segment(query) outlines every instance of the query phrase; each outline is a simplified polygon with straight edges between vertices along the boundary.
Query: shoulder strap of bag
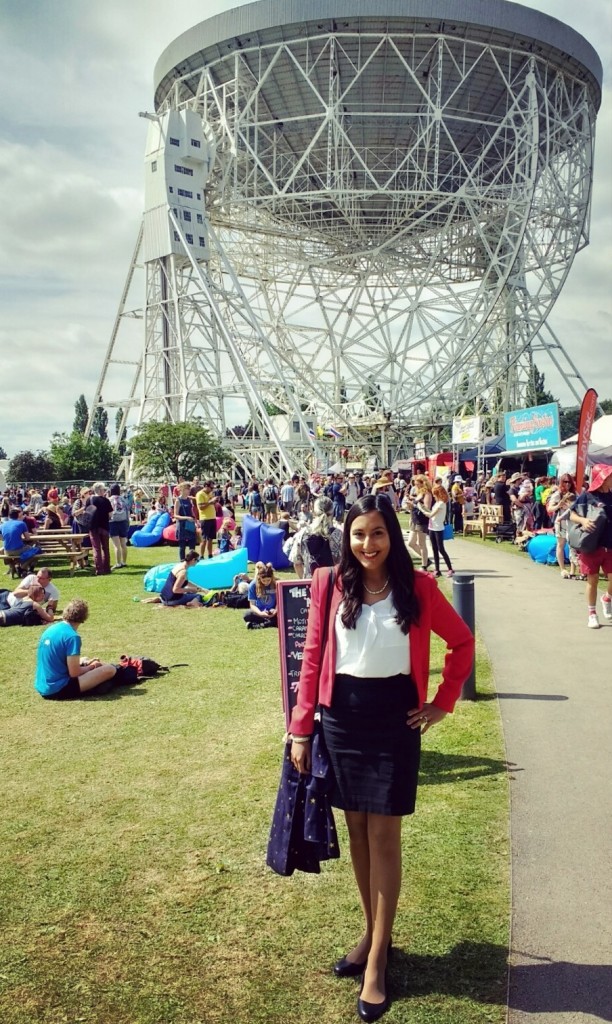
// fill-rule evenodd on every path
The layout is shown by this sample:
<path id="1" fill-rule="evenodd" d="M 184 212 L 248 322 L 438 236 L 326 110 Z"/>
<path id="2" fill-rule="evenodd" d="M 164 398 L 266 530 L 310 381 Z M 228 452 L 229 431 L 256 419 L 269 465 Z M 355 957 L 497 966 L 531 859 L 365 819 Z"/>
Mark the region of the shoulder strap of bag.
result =
<path id="1" fill-rule="evenodd" d="M 319 674 L 325 658 L 327 649 L 331 604 L 333 594 L 334 580 L 334 570 L 332 566 L 329 570 L 327 583 L 326 600 L 323 635 L 321 650 L 321 654 Z M 320 722 L 320 707 L 317 705 L 315 712 L 315 732 L 318 730 Z"/>

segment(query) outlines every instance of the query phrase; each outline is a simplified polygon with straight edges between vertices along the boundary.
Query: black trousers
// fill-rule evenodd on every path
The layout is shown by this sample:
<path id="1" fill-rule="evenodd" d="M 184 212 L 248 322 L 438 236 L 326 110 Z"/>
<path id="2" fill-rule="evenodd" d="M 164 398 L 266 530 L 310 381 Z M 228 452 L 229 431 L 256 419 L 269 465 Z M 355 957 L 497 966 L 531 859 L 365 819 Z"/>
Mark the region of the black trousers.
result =
<path id="1" fill-rule="evenodd" d="M 440 554 L 443 558 L 448 569 L 452 569 L 451 562 L 444 545 L 443 531 L 431 530 L 430 528 L 429 535 L 433 553 L 435 569 L 436 573 L 440 571 Z"/>

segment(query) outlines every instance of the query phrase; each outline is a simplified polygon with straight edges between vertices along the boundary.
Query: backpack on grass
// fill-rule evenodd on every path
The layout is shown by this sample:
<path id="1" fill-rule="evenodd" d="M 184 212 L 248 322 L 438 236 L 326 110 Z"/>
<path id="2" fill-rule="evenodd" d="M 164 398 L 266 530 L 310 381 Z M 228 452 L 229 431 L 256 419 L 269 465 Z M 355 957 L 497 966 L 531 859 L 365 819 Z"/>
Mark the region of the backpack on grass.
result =
<path id="1" fill-rule="evenodd" d="M 138 678 L 150 678 L 162 673 L 167 673 L 169 668 L 161 665 L 153 659 L 142 656 L 133 656 L 121 655 L 119 661 L 122 668 L 135 668 Z"/>

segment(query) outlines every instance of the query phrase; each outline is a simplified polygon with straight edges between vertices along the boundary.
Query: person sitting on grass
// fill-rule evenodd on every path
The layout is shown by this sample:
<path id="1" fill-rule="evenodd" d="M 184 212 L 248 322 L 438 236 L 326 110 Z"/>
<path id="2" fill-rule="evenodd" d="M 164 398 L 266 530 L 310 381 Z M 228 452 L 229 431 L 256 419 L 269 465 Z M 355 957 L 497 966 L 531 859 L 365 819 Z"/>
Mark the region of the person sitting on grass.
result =
<path id="1" fill-rule="evenodd" d="M 89 610 L 87 603 L 78 597 L 69 602 L 64 610 L 61 621 L 49 626 L 40 637 L 37 654 L 36 674 L 34 684 L 36 691 L 44 698 L 50 700 L 68 700 L 105 693 L 117 670 L 115 665 L 103 663 L 99 660 L 81 658 L 81 638 L 78 633 L 78 627 L 88 619 Z"/>
<path id="2" fill-rule="evenodd" d="M 248 595 L 250 609 L 244 616 L 244 620 L 247 624 L 247 629 L 274 627 L 278 626 L 277 616 L 276 583 L 274 575 L 274 570 L 271 563 L 264 563 L 260 561 L 256 563 L 254 579 L 249 586 Z"/>
<path id="3" fill-rule="evenodd" d="M 167 607 L 202 607 L 201 588 L 189 582 L 187 577 L 188 569 L 196 564 L 200 560 L 197 551 L 191 550 L 186 553 L 183 561 L 173 566 L 161 592 L 159 596 L 161 604 Z"/>
<path id="4" fill-rule="evenodd" d="M 248 597 L 249 586 L 251 581 L 247 573 L 239 573 L 234 576 L 232 586 L 230 590 L 224 593 L 224 603 L 226 607 L 238 609 L 250 609 L 250 603 Z"/>
<path id="5" fill-rule="evenodd" d="M 234 550 L 232 541 L 231 526 L 232 519 L 224 518 L 217 536 L 219 551 L 220 554 L 224 554 Z"/>
<path id="6" fill-rule="evenodd" d="M 51 623 L 54 619 L 53 613 L 46 611 L 42 604 L 45 595 L 42 587 L 36 582 L 29 587 L 25 595 L 14 601 L 11 606 L 0 612 L 0 627 L 19 626 L 31 626 Z"/>

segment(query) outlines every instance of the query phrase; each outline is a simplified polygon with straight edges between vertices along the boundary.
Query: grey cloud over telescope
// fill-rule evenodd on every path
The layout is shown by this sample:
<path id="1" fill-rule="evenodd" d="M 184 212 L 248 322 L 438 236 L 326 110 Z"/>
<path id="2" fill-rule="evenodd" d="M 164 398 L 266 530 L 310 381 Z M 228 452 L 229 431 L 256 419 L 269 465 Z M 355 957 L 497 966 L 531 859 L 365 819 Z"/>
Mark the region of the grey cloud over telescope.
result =
<path id="1" fill-rule="evenodd" d="M 242 4 L 217 0 L 182 0 L 181 4 L 168 4 L 163 0 L 108 0 L 103 4 L 83 4 L 81 0 L 63 0 L 47 4 L 34 0 L 3 4 L 0 34 L 0 57 L 3 69 L 3 99 L 0 114 L 0 443 L 11 455 L 24 448 L 47 448 L 53 430 L 70 430 L 77 397 L 82 391 L 90 402 L 99 374 L 140 222 L 145 126 L 137 111 L 153 108 L 153 68 L 158 57 L 172 39 L 206 17 Z M 612 5 L 606 0 L 577 4 L 571 0 L 535 0 L 525 5 L 560 19 L 587 37 L 599 54 L 604 67 L 604 96 L 598 119 L 590 247 L 578 254 L 566 283 L 549 321 L 587 381 L 597 387 L 602 397 L 612 397 L 612 302 L 608 280 L 612 256 L 612 90 Z M 565 402 L 570 399 L 557 388 L 553 370 L 545 369 L 547 386 Z M 10 400 L 15 381 L 19 381 L 19 401 Z M 27 387 L 28 403 L 21 401 Z"/>

